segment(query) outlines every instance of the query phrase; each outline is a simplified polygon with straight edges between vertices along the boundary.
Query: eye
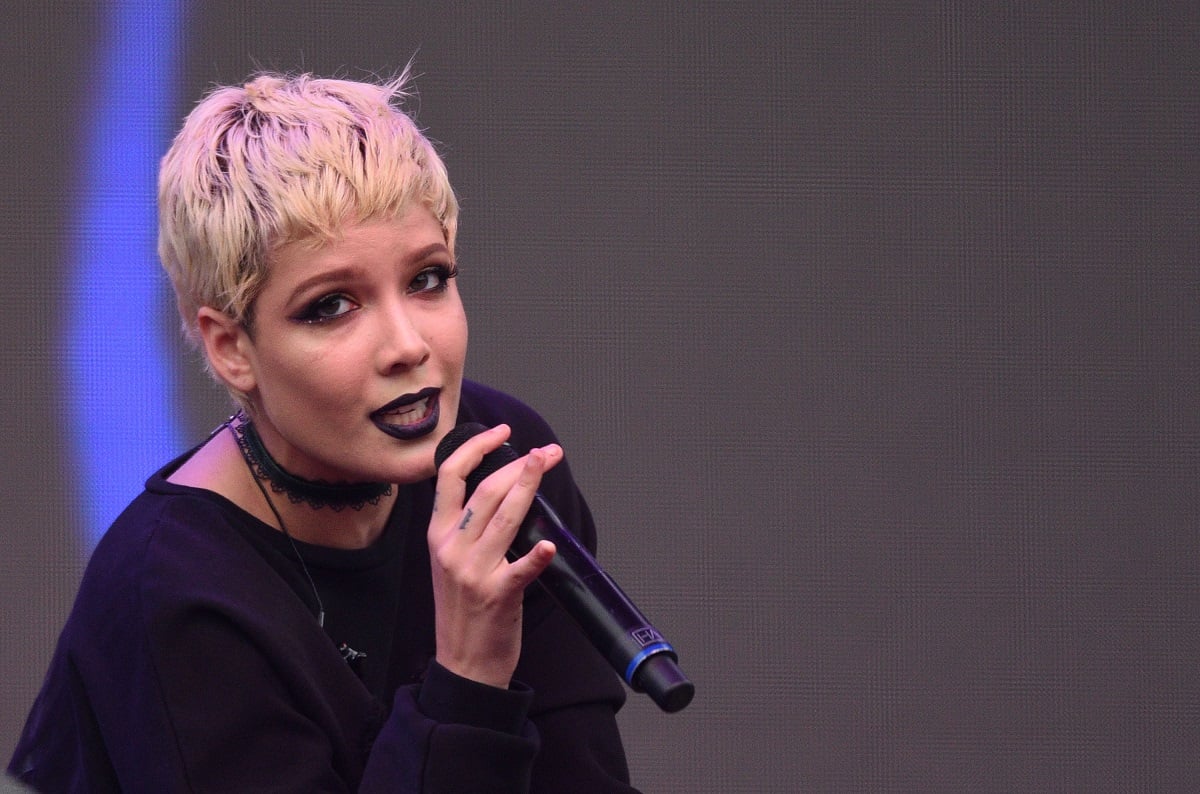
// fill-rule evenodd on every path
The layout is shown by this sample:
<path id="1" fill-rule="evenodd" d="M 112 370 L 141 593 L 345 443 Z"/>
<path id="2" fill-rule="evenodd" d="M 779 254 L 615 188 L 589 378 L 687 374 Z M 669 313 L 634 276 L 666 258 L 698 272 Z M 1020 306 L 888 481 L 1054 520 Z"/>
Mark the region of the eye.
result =
<path id="1" fill-rule="evenodd" d="M 305 308 L 295 319 L 307 323 L 321 323 L 339 318 L 359 308 L 357 303 L 345 295 L 335 293 L 318 299 Z"/>
<path id="2" fill-rule="evenodd" d="M 449 280 L 457 276 L 457 270 L 454 266 L 436 265 L 427 268 L 418 273 L 410 285 L 408 291 L 415 294 L 424 293 L 437 293 L 444 292 L 449 284 Z"/>

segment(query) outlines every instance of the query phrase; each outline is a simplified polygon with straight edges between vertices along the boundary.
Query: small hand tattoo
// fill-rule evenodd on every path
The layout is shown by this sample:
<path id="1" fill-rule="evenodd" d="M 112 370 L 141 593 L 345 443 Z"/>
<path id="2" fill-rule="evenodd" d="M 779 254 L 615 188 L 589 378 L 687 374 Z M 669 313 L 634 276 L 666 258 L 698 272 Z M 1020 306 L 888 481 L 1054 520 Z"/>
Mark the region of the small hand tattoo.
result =
<path id="1" fill-rule="evenodd" d="M 458 527 L 459 530 L 464 530 L 467 528 L 468 524 L 473 516 L 473 512 L 470 508 L 466 508 L 464 516 Z"/>

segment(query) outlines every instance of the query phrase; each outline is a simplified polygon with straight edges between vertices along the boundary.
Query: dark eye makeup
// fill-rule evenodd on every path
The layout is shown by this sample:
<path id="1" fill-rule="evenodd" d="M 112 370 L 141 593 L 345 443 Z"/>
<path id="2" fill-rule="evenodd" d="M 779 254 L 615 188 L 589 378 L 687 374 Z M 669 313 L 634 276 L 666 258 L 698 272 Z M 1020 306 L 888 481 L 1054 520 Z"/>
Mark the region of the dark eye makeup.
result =
<path id="1" fill-rule="evenodd" d="M 348 297 L 339 293 L 323 296 L 309 304 L 295 319 L 305 323 L 320 323 L 339 318 L 358 308 L 358 304 Z"/>
<path id="2" fill-rule="evenodd" d="M 449 280 L 455 278 L 458 274 L 457 267 L 452 265 L 434 265 L 419 272 L 412 282 L 408 290 L 411 293 L 442 293 L 449 287 Z"/>
<path id="3" fill-rule="evenodd" d="M 360 304 L 350 297 L 340 292 L 325 295 L 313 301 L 292 319 L 298 322 L 309 324 L 318 324 L 336 320 L 360 308 Z M 449 281 L 458 275 L 457 267 L 453 265 L 438 264 L 422 269 L 413 279 L 406 290 L 410 295 L 435 295 L 443 293 L 448 289 Z"/>

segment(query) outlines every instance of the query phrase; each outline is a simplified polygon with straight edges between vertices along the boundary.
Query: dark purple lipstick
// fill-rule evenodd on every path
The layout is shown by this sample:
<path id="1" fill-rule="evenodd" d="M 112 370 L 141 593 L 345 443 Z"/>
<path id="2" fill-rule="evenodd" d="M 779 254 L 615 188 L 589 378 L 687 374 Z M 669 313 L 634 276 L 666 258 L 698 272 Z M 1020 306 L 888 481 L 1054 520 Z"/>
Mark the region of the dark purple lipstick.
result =
<path id="1" fill-rule="evenodd" d="M 374 412 L 370 416 L 375 425 L 383 432 L 399 440 L 414 440 L 430 434 L 438 427 L 440 412 L 440 389 L 436 387 L 428 387 L 414 394 L 402 395 Z"/>

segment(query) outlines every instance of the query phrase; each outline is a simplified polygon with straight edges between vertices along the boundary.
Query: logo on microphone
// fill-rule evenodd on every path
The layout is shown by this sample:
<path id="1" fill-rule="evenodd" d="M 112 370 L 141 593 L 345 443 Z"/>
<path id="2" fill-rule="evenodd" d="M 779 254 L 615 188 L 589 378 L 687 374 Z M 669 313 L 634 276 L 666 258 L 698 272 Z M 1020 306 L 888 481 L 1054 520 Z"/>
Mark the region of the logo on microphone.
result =
<path id="1" fill-rule="evenodd" d="M 662 641 L 663 638 L 653 627 L 645 626 L 631 632 L 633 639 L 643 647 L 653 643 Z"/>

